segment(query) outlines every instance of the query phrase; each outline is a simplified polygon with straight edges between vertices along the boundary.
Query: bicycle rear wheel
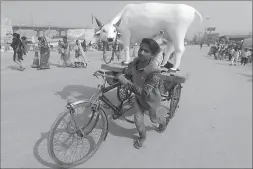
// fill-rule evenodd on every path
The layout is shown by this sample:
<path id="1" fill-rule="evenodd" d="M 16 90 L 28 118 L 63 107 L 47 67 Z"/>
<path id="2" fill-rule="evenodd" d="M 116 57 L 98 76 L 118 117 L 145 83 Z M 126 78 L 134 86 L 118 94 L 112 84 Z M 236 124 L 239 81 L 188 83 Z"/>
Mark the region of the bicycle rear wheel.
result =
<path id="1" fill-rule="evenodd" d="M 94 112 L 91 101 L 84 101 L 77 104 L 74 108 L 75 111 L 71 117 L 70 110 L 64 111 L 58 118 L 52 126 L 49 134 L 48 145 L 48 151 L 51 158 L 59 165 L 65 167 L 75 166 L 85 162 L 96 152 L 105 138 L 107 134 L 108 124 L 107 118 L 105 114 L 102 109 L 98 112 Z M 94 135 L 99 132 L 100 130 L 100 136 L 93 138 Z M 80 127 L 76 128 L 75 123 Z M 83 135 L 80 133 L 86 133 Z M 87 146 L 84 145 L 87 144 Z"/>
<path id="2" fill-rule="evenodd" d="M 178 83 L 174 88 L 170 94 L 170 107 L 169 112 L 170 118 L 173 118 L 175 114 L 176 109 L 178 108 L 178 104 L 180 100 L 181 93 L 181 89 L 182 87 L 180 83 Z"/>

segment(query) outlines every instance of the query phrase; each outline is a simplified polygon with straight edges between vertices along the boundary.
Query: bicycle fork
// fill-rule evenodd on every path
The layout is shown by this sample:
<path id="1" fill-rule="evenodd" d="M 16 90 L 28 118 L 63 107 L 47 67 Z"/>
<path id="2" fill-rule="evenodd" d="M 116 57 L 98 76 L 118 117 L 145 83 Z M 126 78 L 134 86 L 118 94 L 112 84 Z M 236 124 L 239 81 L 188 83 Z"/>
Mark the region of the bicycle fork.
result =
<path id="1" fill-rule="evenodd" d="M 90 134 L 90 133 L 95 127 L 99 119 L 99 112 L 97 110 L 98 105 L 94 106 L 92 104 L 91 110 L 92 108 L 92 115 L 90 119 L 89 120 L 89 121 L 85 126 L 81 127 L 81 126 L 77 124 L 74 114 L 75 114 L 75 111 L 73 105 L 70 103 L 68 103 L 67 108 L 68 109 L 70 114 L 76 130 L 76 134 L 81 137 L 84 137 L 86 135 Z"/>

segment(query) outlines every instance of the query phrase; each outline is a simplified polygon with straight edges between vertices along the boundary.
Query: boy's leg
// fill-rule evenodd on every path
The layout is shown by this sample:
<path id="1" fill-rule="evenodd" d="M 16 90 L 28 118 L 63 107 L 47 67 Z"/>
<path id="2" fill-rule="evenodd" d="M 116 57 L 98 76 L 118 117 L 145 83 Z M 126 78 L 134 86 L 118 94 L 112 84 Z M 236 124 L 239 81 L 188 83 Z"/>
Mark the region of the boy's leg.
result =
<path id="1" fill-rule="evenodd" d="M 139 132 L 139 135 L 140 137 L 134 140 L 134 146 L 137 148 L 143 147 L 142 146 L 146 138 L 146 128 L 144 122 L 144 113 L 142 109 L 140 107 L 136 99 L 135 101 L 134 106 L 136 113 L 135 111 L 134 119 L 137 131 Z"/>
<path id="2" fill-rule="evenodd" d="M 154 123 L 158 123 L 159 125 L 157 129 L 157 132 L 161 133 L 165 131 L 169 122 L 170 118 L 168 116 L 167 118 L 163 116 L 158 117 L 156 111 L 157 110 L 151 110 L 150 112 L 149 110 L 150 120 Z"/>
<path id="3" fill-rule="evenodd" d="M 135 111 L 134 119 L 136 127 L 139 133 L 140 137 L 146 138 L 146 128 L 144 122 L 144 114 L 143 110 L 139 107 L 138 103 L 135 101 L 134 107 L 136 112 Z"/>
<path id="4" fill-rule="evenodd" d="M 160 116 L 159 118 L 157 115 L 156 110 L 153 110 L 149 111 L 149 114 L 151 122 L 158 124 L 166 124 L 166 120 L 165 117 Z"/>

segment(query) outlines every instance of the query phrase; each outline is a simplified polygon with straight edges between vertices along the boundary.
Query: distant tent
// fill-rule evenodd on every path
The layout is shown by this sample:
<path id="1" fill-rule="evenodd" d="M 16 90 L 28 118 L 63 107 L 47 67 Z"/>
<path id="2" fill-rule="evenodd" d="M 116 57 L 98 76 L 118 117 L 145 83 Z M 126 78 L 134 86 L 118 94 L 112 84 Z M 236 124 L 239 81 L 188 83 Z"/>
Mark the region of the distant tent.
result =
<path id="1" fill-rule="evenodd" d="M 244 39 L 243 43 L 242 48 L 247 48 L 252 49 L 252 38 L 246 38 L 248 39 Z"/>

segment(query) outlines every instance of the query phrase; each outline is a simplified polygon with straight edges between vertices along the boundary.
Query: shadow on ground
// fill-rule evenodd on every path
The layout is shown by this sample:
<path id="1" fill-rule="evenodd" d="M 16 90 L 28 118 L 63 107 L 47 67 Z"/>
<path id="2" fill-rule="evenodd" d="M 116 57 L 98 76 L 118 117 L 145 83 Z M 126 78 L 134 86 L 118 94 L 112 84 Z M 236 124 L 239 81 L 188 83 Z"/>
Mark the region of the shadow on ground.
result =
<path id="1" fill-rule="evenodd" d="M 113 120 L 111 116 L 111 110 L 109 109 L 104 108 L 106 114 L 107 114 L 109 126 L 108 131 L 111 134 L 115 136 L 131 139 L 135 138 L 138 133 L 136 129 L 134 124 L 130 124 L 133 125 L 130 129 L 126 122 L 122 120 L 125 120 L 121 118 L 117 120 Z M 47 145 L 49 132 L 45 132 L 47 133 L 41 133 L 41 137 L 40 138 L 36 143 L 33 150 L 35 158 L 43 165 L 50 168 L 61 168 L 50 158 Z M 65 100 L 71 97 L 76 100 L 89 98 L 95 93 L 96 89 L 91 87 L 84 86 L 78 85 L 69 85 L 65 87 L 60 91 L 58 91 L 54 94 L 61 96 L 60 97 Z M 90 147 L 90 151 L 94 150 L 95 146 L 95 142 L 89 134 L 87 139 L 89 143 Z M 111 91 L 113 92 L 108 93 L 108 99 L 115 101 L 117 100 L 116 93 L 116 91 Z M 146 127 L 147 131 L 154 130 L 154 126 L 148 126 Z M 135 110 L 131 109 L 130 108 L 130 113 L 127 113 L 129 116 L 133 114 Z M 88 116 L 89 115 L 85 114 L 83 119 L 88 119 Z M 100 124 L 96 125 L 95 129 L 97 129 L 99 125 Z M 117 122 L 122 122 L 124 122 L 119 125 Z M 77 119 L 82 119 L 79 117 L 77 117 Z M 125 127 L 128 126 L 128 128 Z"/>
<path id="2" fill-rule="evenodd" d="M 33 149 L 34 156 L 37 160 L 39 162 L 43 165 L 50 168 L 58 169 L 62 169 L 64 167 L 61 167 L 54 162 L 51 158 L 48 152 L 48 144 L 49 138 L 48 140 L 49 132 L 45 132 L 47 133 L 41 133 L 41 137 L 40 138 L 36 143 Z M 85 136 L 82 140 L 82 143 L 86 141 L 83 141 L 83 140 L 87 140 L 88 146 L 89 147 L 88 152 L 89 152 L 93 151 L 95 147 L 95 143 L 91 136 Z M 68 139 L 70 140 L 74 140 L 74 138 L 73 136 L 69 136 L 66 140 Z M 62 140 L 61 144 L 68 144 L 67 141 L 63 142 Z M 71 145 L 68 145 L 72 147 L 73 147 L 72 143 Z M 60 146 L 56 147 L 59 148 L 59 147 Z M 60 147 L 61 149 L 63 148 L 61 147 Z"/>
<path id="3" fill-rule="evenodd" d="M 47 147 L 48 137 L 49 132 L 45 132 L 47 133 L 41 133 L 41 137 L 40 138 L 36 143 L 33 149 L 34 156 L 37 160 L 39 162 L 43 165 L 50 168 L 61 169 L 59 168 L 62 168 L 55 164 L 55 162 L 50 158 Z"/>
<path id="4" fill-rule="evenodd" d="M 7 69 L 16 70 L 16 71 L 20 71 L 19 67 L 17 66 L 15 66 L 11 65 L 7 67 Z"/>
<path id="5" fill-rule="evenodd" d="M 55 91 L 55 95 L 59 95 L 63 100 L 73 99 L 78 100 L 84 99 L 88 99 L 96 92 L 96 88 L 89 87 L 81 85 L 69 85 L 65 87 L 60 91 Z"/>
<path id="6" fill-rule="evenodd" d="M 251 74 L 239 73 L 237 73 L 245 77 L 250 78 L 246 81 L 250 82 L 253 82 L 253 78 Z"/>
<path id="7" fill-rule="evenodd" d="M 231 66 L 230 63 L 226 62 L 224 63 L 215 63 L 219 65 Z"/>

